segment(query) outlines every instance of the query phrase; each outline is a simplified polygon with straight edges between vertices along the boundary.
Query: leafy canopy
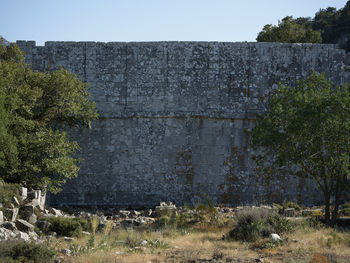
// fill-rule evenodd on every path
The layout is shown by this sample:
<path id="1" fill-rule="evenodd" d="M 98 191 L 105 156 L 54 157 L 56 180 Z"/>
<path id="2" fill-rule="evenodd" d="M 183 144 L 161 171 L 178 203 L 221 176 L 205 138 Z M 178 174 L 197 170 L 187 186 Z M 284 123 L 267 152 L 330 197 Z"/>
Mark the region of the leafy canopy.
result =
<path id="1" fill-rule="evenodd" d="M 291 16 L 288 16 L 279 21 L 278 26 L 273 26 L 270 24 L 265 25 L 262 31 L 258 34 L 257 39 L 258 42 L 277 42 L 298 43 L 321 43 L 322 41 L 321 35 L 320 31 L 316 31 L 311 28 L 311 26 L 306 26 L 303 24 L 301 24 Z"/>
<path id="2" fill-rule="evenodd" d="M 255 157 L 258 167 L 262 169 L 266 175 L 273 176 L 274 172 L 281 168 L 286 169 L 298 176 L 314 179 L 325 197 L 326 213 L 326 221 L 331 219 L 328 211 L 332 197 L 335 201 L 333 215 L 335 221 L 339 202 L 345 191 L 349 189 L 350 157 L 350 85 L 346 84 L 342 87 L 333 87 L 323 74 L 313 72 L 306 80 L 300 81 L 293 87 L 284 86 L 280 84 L 269 101 L 267 115 L 259 116 L 256 127 L 252 130 L 252 146 L 257 152 Z"/>
<path id="3" fill-rule="evenodd" d="M 44 187 L 53 192 L 57 192 L 66 179 L 76 177 L 79 169 L 77 165 L 79 159 L 71 157 L 79 148 L 77 143 L 69 140 L 68 134 L 63 130 L 67 127 L 90 127 L 90 121 L 98 117 L 94 102 L 89 101 L 89 94 L 84 83 L 78 80 L 76 76 L 63 69 L 52 72 L 34 72 L 25 64 L 22 52 L 16 45 L 0 45 L 0 177 L 8 182 L 21 183 L 29 187 L 38 188 Z"/>
<path id="4" fill-rule="evenodd" d="M 325 9 L 321 9 L 315 14 L 314 18 L 305 17 L 301 17 L 294 19 L 291 15 L 284 18 L 275 26 L 268 24 L 264 26 L 261 32 L 259 32 L 256 40 L 259 42 L 274 42 L 297 43 L 323 43 L 334 44 L 338 43 L 343 48 L 350 52 L 350 1 L 348 1 L 344 7 L 338 10 L 332 6 Z"/>

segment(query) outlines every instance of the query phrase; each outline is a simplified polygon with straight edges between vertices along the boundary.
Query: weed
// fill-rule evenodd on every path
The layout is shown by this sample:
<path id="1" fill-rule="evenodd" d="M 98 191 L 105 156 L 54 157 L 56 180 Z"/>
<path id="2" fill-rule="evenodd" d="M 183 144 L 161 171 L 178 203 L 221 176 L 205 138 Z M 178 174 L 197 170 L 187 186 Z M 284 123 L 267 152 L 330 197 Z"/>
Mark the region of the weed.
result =
<path id="1" fill-rule="evenodd" d="M 53 258 L 55 254 L 55 251 L 49 247 L 42 244 L 37 244 L 28 242 L 20 241 L 2 241 L 0 244 L 0 262 L 23 263 L 36 263 L 49 262 L 53 262 Z"/>
<path id="2" fill-rule="evenodd" d="M 237 214 L 237 223 L 233 230 L 229 231 L 229 237 L 234 239 L 244 241 L 253 242 L 257 240 L 262 237 L 265 237 L 272 233 L 282 233 L 291 231 L 293 229 L 292 225 L 289 220 L 279 215 L 280 214 L 273 213 L 264 209 L 246 209 Z"/>
<path id="3" fill-rule="evenodd" d="M 50 230 L 56 232 L 58 235 L 63 236 L 74 237 L 81 236 L 83 230 L 88 230 L 89 228 L 89 224 L 87 220 L 82 218 L 76 218 L 56 217 L 47 217 L 45 220 L 51 223 Z"/>

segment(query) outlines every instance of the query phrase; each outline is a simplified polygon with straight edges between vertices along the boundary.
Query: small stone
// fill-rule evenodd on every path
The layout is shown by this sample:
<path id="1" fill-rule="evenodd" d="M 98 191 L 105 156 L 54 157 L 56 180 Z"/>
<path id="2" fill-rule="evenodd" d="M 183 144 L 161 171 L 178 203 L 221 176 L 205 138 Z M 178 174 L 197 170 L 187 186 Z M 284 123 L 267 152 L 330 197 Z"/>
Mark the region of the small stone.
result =
<path id="1" fill-rule="evenodd" d="M 277 234 L 276 233 L 272 233 L 270 236 L 270 239 L 274 242 L 281 242 L 282 241 L 281 237 Z"/>
<path id="2" fill-rule="evenodd" d="M 3 213 L 4 212 L 0 211 L 0 223 L 1 225 L 4 221 L 4 218 Z"/>
<path id="3" fill-rule="evenodd" d="M 53 208 L 49 208 L 50 214 L 51 212 L 54 216 L 58 217 L 56 216 L 63 216 L 63 214 L 60 210 Z"/>
<path id="4" fill-rule="evenodd" d="M 145 240 L 144 240 L 140 243 L 141 246 L 145 246 L 149 243 Z"/>
<path id="5" fill-rule="evenodd" d="M 119 216 L 122 218 L 128 218 L 130 214 L 130 211 L 122 210 L 119 211 Z"/>
<path id="6" fill-rule="evenodd" d="M 70 249 L 64 248 L 66 249 L 62 249 L 61 252 L 63 254 L 69 257 L 72 256 L 72 251 Z"/>
<path id="7" fill-rule="evenodd" d="M 74 238 L 70 237 L 63 237 L 64 240 L 68 242 L 70 242 L 74 241 Z"/>

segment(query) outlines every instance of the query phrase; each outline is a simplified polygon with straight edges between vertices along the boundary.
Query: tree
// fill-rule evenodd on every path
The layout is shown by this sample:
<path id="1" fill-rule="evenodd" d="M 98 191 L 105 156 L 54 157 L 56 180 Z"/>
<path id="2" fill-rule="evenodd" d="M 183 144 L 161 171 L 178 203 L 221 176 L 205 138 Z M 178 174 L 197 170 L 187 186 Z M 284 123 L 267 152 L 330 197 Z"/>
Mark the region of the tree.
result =
<path id="1" fill-rule="evenodd" d="M 23 55 L 20 49 L 15 45 L 6 46 L 0 44 L 0 177 L 7 182 L 20 183 L 33 188 L 46 188 L 52 192 L 58 192 L 66 179 L 77 176 L 79 169 L 77 165 L 80 159 L 72 156 L 80 148 L 75 141 L 70 141 L 65 128 L 70 127 L 89 127 L 91 120 L 98 118 L 94 102 L 89 100 L 89 94 L 84 83 L 78 80 L 76 76 L 63 69 L 52 72 L 34 72 L 25 64 Z"/>
<path id="2" fill-rule="evenodd" d="M 350 85 L 346 84 L 341 87 L 333 87 L 324 75 L 313 72 L 306 80 L 297 82 L 296 86 L 288 87 L 280 84 L 269 100 L 267 114 L 258 117 L 257 124 L 251 133 L 251 143 L 256 152 L 255 160 L 259 169 L 264 172 L 266 176 L 270 176 L 279 169 L 288 170 L 296 176 L 313 179 L 323 194 L 325 206 L 325 219 L 327 224 L 333 225 L 337 219 L 339 204 L 344 194 L 349 187 L 350 159 Z M 334 207 L 331 215 L 331 203 Z"/>
<path id="3" fill-rule="evenodd" d="M 270 24 L 265 25 L 262 31 L 258 33 L 257 40 L 259 42 L 278 42 L 297 43 L 295 42 L 304 43 L 318 43 L 339 44 L 340 46 L 350 52 L 350 1 L 348 1 L 344 8 L 338 10 L 332 6 L 325 9 L 320 9 L 312 19 L 307 17 L 301 17 L 294 19 L 290 16 L 285 17 L 282 21 L 278 23 L 278 26 L 273 26 Z"/>
<path id="4" fill-rule="evenodd" d="M 265 25 L 262 31 L 258 34 L 257 39 L 258 42 L 275 42 L 298 43 L 322 43 L 321 32 L 313 30 L 311 26 L 306 26 L 309 20 L 308 18 L 303 19 L 299 18 L 294 20 L 292 16 L 288 16 L 279 21 L 278 26 L 273 26 L 270 24 Z"/>

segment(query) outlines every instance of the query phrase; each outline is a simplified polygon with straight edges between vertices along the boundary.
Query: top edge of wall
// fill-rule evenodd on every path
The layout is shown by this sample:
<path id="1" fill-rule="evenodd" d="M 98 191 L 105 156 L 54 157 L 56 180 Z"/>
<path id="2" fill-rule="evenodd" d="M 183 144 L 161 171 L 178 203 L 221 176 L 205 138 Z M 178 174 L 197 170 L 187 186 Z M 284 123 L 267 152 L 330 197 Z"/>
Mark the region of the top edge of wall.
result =
<path id="1" fill-rule="evenodd" d="M 340 49 L 337 44 L 326 44 L 304 43 L 290 43 L 268 42 L 239 42 L 217 41 L 131 41 L 129 42 L 123 41 L 107 42 L 95 41 L 47 41 L 44 46 L 51 46 L 54 44 L 165 44 L 172 43 L 195 44 L 200 44 L 198 45 L 205 44 L 205 45 L 212 44 L 228 44 L 240 46 L 263 46 L 284 47 L 319 47 L 336 49 Z M 30 40 L 29 41 L 25 40 L 16 40 L 16 44 L 23 46 L 23 45 L 28 46 L 36 47 L 36 41 Z M 40 47 L 40 45 L 37 46 Z"/>

